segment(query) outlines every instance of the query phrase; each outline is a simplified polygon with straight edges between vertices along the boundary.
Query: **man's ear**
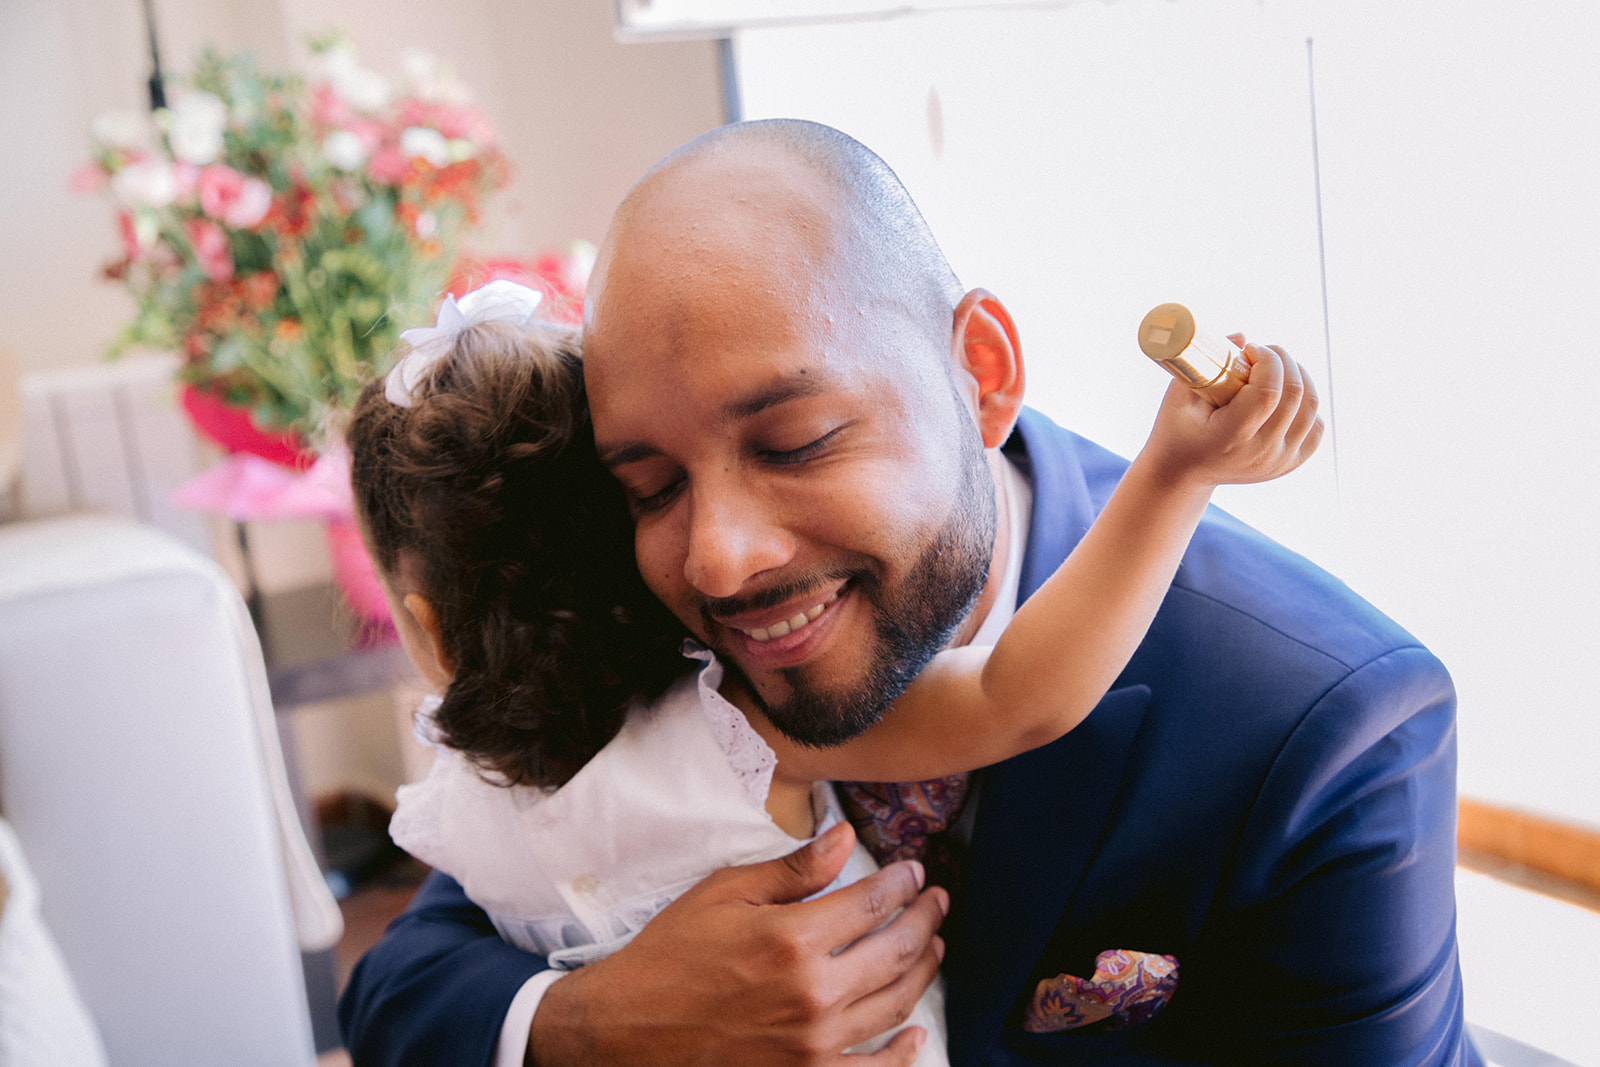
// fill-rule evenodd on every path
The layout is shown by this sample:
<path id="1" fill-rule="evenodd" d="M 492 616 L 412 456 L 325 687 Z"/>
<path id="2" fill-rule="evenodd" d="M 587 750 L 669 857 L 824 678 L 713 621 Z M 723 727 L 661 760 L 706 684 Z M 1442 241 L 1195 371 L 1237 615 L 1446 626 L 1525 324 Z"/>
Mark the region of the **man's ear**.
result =
<path id="1" fill-rule="evenodd" d="M 1007 310 L 997 297 L 983 289 L 974 289 L 966 294 L 955 308 L 952 341 L 952 355 L 958 375 L 965 372 L 974 404 L 977 423 L 985 448 L 994 448 L 1002 445 L 1012 431 L 1023 402 L 1025 379 L 1019 339 L 1013 322 Z"/>
<path id="2" fill-rule="evenodd" d="M 419 647 L 409 650 L 415 653 L 416 666 L 426 679 L 442 692 L 451 683 L 457 666 L 442 642 L 442 632 L 437 615 L 430 601 L 419 593 L 407 593 L 402 600 L 402 607 L 415 625 L 414 633 L 421 639 L 416 642 Z"/>

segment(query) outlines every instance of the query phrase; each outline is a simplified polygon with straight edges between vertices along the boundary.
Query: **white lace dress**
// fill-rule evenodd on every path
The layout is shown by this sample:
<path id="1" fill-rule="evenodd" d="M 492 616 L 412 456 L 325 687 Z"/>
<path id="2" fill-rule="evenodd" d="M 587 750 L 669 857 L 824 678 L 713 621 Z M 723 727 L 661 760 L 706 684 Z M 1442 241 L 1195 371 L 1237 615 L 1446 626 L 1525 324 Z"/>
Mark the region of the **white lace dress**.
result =
<path id="1" fill-rule="evenodd" d="M 805 844 L 777 827 L 764 808 L 777 759 L 768 745 L 717 691 L 724 669 L 708 651 L 694 652 L 706 664 L 653 704 L 633 709 L 618 735 L 564 785 L 552 790 L 491 785 L 461 754 L 440 744 L 426 706 L 418 717 L 418 735 L 436 751 L 426 779 L 400 788 L 390 832 L 397 844 L 428 865 L 455 878 L 472 901 L 485 910 L 505 941 L 546 957 L 552 967 L 571 969 L 604 957 L 625 944 L 658 912 L 715 869 L 780 857 Z M 930 1032 L 916 1067 L 946 1065 L 942 979 L 928 989 L 908 1022 Z M 812 793 L 819 835 L 843 817 L 831 784 L 818 782 Z M 870 854 L 859 844 L 830 891 L 858 880 L 878 869 Z M 889 1035 L 862 1048 L 876 1048 Z"/>

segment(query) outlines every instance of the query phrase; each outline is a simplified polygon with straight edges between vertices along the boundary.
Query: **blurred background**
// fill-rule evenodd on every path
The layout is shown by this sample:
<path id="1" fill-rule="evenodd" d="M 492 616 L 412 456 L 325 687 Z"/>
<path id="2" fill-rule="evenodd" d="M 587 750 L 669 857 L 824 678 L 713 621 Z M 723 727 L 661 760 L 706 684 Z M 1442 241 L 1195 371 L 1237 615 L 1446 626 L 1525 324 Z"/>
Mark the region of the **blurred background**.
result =
<path id="1" fill-rule="evenodd" d="M 1600 435 L 1585 374 L 1600 276 L 1600 73 L 1600 11 L 1579 0 L 1518 4 L 1488 0 L 1088 0 L 1048 3 L 689 0 L 249 0 L 0 0 L 0 233 L 0 351 L 19 383 L 0 438 L 17 460 L 0 508 L 13 523 L 104 510 L 157 526 L 220 563 L 249 601 L 264 637 L 282 740 L 302 815 L 331 825 L 314 846 L 342 896 L 382 867 L 381 826 L 395 787 L 426 769 L 408 738 L 416 688 L 350 600 L 324 513 L 254 515 L 173 504 L 172 492 L 227 460 L 226 448 L 195 438 L 171 382 L 178 355 L 141 346 L 111 365 L 101 355 L 139 310 L 127 287 L 100 274 L 120 254 L 115 205 L 74 178 L 96 152 L 89 129 L 106 112 L 148 113 L 152 22 L 174 94 L 204 47 L 251 52 L 266 69 L 318 71 L 312 38 L 339 30 L 363 68 L 396 79 L 424 48 L 471 94 L 509 168 L 460 248 L 481 261 L 539 263 L 581 292 L 582 242 L 599 242 L 616 202 L 657 157 L 727 118 L 796 115 L 834 124 L 880 152 L 912 190 L 963 282 L 998 293 L 1021 328 L 1033 406 L 1125 455 L 1138 449 L 1166 379 L 1137 353 L 1133 328 L 1153 303 L 1183 301 L 1212 329 L 1284 345 L 1319 380 L 1334 431 L 1319 457 L 1291 479 L 1219 492 L 1218 503 L 1337 574 L 1439 653 L 1458 683 L 1463 857 L 1474 866 L 1593 907 L 1600 880 L 1600 702 L 1592 682 L 1600 657 Z M 1543 1042 L 1574 1062 L 1593 1062 L 1593 1031 Z"/>

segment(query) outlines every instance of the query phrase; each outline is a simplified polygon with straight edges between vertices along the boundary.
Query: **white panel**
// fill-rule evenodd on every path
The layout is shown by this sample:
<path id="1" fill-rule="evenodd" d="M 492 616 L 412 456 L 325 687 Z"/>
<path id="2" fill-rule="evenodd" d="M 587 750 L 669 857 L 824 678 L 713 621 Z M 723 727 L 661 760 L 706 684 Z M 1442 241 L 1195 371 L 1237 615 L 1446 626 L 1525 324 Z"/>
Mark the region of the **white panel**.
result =
<path id="1" fill-rule="evenodd" d="M 60 392 L 53 399 L 65 430 L 62 437 L 68 463 L 76 471 L 79 496 L 74 502 L 79 510 L 120 515 L 148 521 L 143 486 L 136 486 L 124 435 L 124 421 L 120 415 L 113 390 Z"/>
<path id="2" fill-rule="evenodd" d="M 145 500 L 149 509 L 149 521 L 203 552 L 208 551 L 210 540 L 206 519 L 199 513 L 173 507 L 171 493 L 201 469 L 193 433 L 176 405 L 175 390 L 170 378 L 165 376 L 159 379 L 128 383 L 119 390 L 130 421 L 130 439 L 138 454 L 139 467 L 148 484 Z"/>
<path id="3" fill-rule="evenodd" d="M 1451 668 L 1461 692 L 1461 789 L 1484 799 L 1537 809 L 1600 828 L 1600 703 L 1593 680 L 1600 648 L 1600 431 L 1586 374 L 1600 277 L 1600 207 L 1593 176 L 1600 171 L 1600 7 L 1575 0 L 1535 4 L 1367 1 L 1316 14 L 1326 209 L 1336 348 L 1344 361 L 1341 396 L 1347 578 L 1426 639 Z"/>
<path id="4" fill-rule="evenodd" d="M 210 540 L 204 516 L 173 507 L 170 494 L 199 470 L 194 434 L 177 406 L 173 377 L 176 361 L 168 355 L 151 355 L 25 375 L 21 383 L 24 407 L 22 483 L 22 514 L 37 517 L 87 511 L 122 515 L 155 525 L 204 552 Z"/>
<path id="5" fill-rule="evenodd" d="M 28 389 L 25 379 L 23 394 L 23 430 L 20 471 L 20 501 L 23 514 L 36 517 L 61 514 L 71 510 L 72 493 L 57 432 L 56 419 L 47 394 L 41 391 Z"/>
<path id="6" fill-rule="evenodd" d="M 1016 314 L 1028 357 L 1032 404 L 1126 454 L 1140 444 L 1163 379 L 1136 354 L 1132 330 L 1146 307 L 1169 298 L 1189 303 L 1208 321 L 1282 343 L 1327 385 L 1314 204 L 1307 39 L 1314 41 L 1339 469 L 1336 487 L 1330 451 L 1286 481 L 1219 492 L 1218 502 L 1332 569 L 1429 643 L 1451 667 L 1461 693 L 1461 791 L 1600 827 L 1600 708 L 1592 678 L 1600 634 L 1600 431 L 1585 375 L 1600 277 L 1600 67 L 1600 7 L 1576 0 L 1540 3 L 1351 0 L 1345 3 L 1132 0 L 1051 10 L 949 14 L 892 22 L 742 31 L 737 42 L 742 95 L 748 116 L 797 115 L 835 124 L 881 152 L 908 183 L 965 282 L 995 290 Z"/>

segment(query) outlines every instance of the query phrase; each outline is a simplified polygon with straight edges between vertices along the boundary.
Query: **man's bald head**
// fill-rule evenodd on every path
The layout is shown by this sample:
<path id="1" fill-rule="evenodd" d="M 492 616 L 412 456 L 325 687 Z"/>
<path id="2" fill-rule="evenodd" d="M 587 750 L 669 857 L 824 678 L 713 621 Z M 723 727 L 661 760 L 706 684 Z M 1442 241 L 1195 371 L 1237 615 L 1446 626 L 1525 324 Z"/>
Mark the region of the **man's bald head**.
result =
<path id="1" fill-rule="evenodd" d="M 602 290 L 613 261 L 661 252 L 664 235 L 685 237 L 729 208 L 729 199 L 769 212 L 764 229 L 747 234 L 750 249 L 720 250 L 731 261 L 740 250 L 757 257 L 799 236 L 810 251 L 829 256 L 830 262 L 793 263 L 796 275 L 808 268 L 825 273 L 866 301 L 895 303 L 941 343 L 948 338 L 952 311 L 963 295 L 962 287 L 911 196 L 889 166 L 866 146 L 832 127 L 804 120 L 776 119 L 733 124 L 714 129 L 677 149 L 648 172 L 619 207 L 597 263 L 595 285 Z M 808 184 L 803 193 L 792 187 L 791 178 Z"/>

